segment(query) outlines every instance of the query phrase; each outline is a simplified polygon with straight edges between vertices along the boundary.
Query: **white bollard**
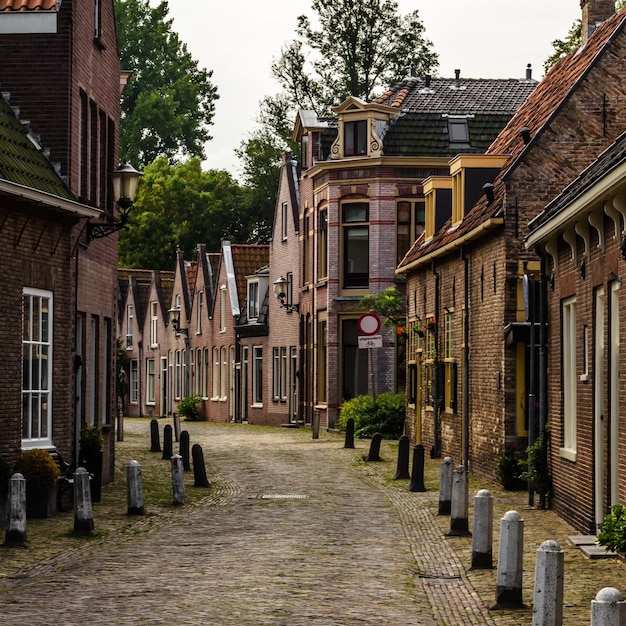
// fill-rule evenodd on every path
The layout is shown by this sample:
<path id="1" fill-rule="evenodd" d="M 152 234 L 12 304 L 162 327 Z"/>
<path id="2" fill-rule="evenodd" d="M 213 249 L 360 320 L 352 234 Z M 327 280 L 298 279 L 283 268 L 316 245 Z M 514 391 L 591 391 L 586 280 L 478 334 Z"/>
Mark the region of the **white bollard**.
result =
<path id="1" fill-rule="evenodd" d="M 8 481 L 9 486 L 8 497 L 8 518 L 4 546 L 11 547 L 27 547 L 26 540 L 26 481 L 24 477 L 21 473 L 14 473 Z"/>
<path id="2" fill-rule="evenodd" d="M 140 465 L 136 460 L 132 460 L 126 465 L 127 488 L 127 515 L 145 515 L 143 496 L 141 469 Z"/>
<path id="3" fill-rule="evenodd" d="M 537 552 L 536 561 L 532 626 L 562 626 L 563 620 L 563 597 L 564 554 L 557 542 L 550 540 L 543 542 Z"/>
<path id="4" fill-rule="evenodd" d="M 626 626 L 626 604 L 621 593 L 618 589 L 611 587 L 600 589 L 595 598 L 591 603 L 591 626 Z"/>
<path id="5" fill-rule="evenodd" d="M 468 516 L 468 502 L 469 496 L 467 474 L 464 466 L 460 465 L 453 472 L 452 490 L 451 511 L 450 530 L 446 536 L 470 536 Z"/>
<path id="6" fill-rule="evenodd" d="M 439 502 L 438 515 L 451 515 L 452 483 L 453 485 L 453 474 L 452 457 L 445 457 L 442 462 L 440 473 L 440 479 Z"/>
<path id="7" fill-rule="evenodd" d="M 508 511 L 501 520 L 500 531 L 500 539 L 497 578 L 496 608 L 517 608 L 522 606 L 523 543 L 523 526 L 524 522 L 519 513 L 515 511 Z"/>
<path id="8" fill-rule="evenodd" d="M 74 500 L 74 534 L 80 536 L 91 536 L 95 534 L 94 527 L 92 508 L 90 484 L 90 474 L 85 468 L 79 467 L 74 474 L 74 482 L 73 486 Z"/>
<path id="9" fill-rule="evenodd" d="M 171 466 L 173 490 L 173 501 L 174 505 L 185 505 L 184 473 L 182 459 L 181 455 L 173 455 L 171 458 Z"/>
<path id="10" fill-rule="evenodd" d="M 490 492 L 486 488 L 478 491 L 474 499 L 473 539 L 472 542 L 472 558 L 471 569 L 491 569 L 493 565 L 492 547 L 493 541 L 493 498 Z"/>

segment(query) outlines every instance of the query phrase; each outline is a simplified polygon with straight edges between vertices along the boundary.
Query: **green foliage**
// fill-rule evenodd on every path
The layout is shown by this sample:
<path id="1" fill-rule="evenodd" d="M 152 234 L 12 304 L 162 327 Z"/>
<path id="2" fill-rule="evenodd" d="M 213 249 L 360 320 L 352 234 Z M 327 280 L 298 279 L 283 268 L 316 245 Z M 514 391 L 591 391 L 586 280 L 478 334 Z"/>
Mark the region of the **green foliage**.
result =
<path id="1" fill-rule="evenodd" d="M 204 157 L 204 145 L 210 138 L 208 127 L 212 122 L 218 97 L 217 90 L 210 80 L 213 72 L 200 68 L 172 28 L 173 20 L 168 17 L 169 9 L 167 0 L 161 0 L 155 7 L 147 0 L 115 0 L 118 38 L 122 69 L 132 71 L 132 76 L 121 98 L 120 160 L 142 168 L 161 155 L 173 162 L 185 156 Z"/>
<path id="2" fill-rule="evenodd" d="M 103 451 L 104 439 L 101 429 L 95 426 L 89 426 L 83 428 L 80 433 L 79 446 L 81 455 L 88 455 L 92 453 Z"/>
<path id="3" fill-rule="evenodd" d="M 375 403 L 371 396 L 357 396 L 343 403 L 340 410 L 339 419 L 339 427 L 344 431 L 348 419 L 353 418 L 355 427 L 355 435 L 359 437 L 369 437 L 378 432 L 386 439 L 397 439 L 403 434 L 406 414 L 406 397 L 404 393 L 396 393 L 388 392 L 377 395 Z"/>
<path id="4" fill-rule="evenodd" d="M 541 508 L 545 508 L 546 504 L 546 500 L 550 495 L 552 491 L 552 479 L 549 467 L 548 458 L 548 450 L 550 435 L 549 427 L 545 429 L 543 436 L 538 437 L 532 445 L 527 448 L 526 470 L 520 474 L 520 478 L 525 481 L 532 484 L 534 491 L 539 495 Z"/>
<path id="5" fill-rule="evenodd" d="M 183 398 L 178 405 L 178 413 L 188 421 L 202 421 L 198 406 L 202 396 L 196 395 Z"/>
<path id="6" fill-rule="evenodd" d="M 597 543 L 605 547 L 609 550 L 621 553 L 626 552 L 626 507 L 621 504 L 614 504 L 611 508 L 610 513 L 605 517 L 600 531 L 597 536 Z"/>
<path id="7" fill-rule="evenodd" d="M 519 459 L 514 453 L 508 453 L 500 455 L 496 471 L 496 476 L 506 490 L 520 490 L 525 488 L 526 484 L 521 477 L 524 472 L 526 465 L 526 461 Z"/>
<path id="8" fill-rule="evenodd" d="M 394 332 L 401 334 L 400 329 L 404 330 L 404 326 L 406 315 L 406 308 L 402 294 L 395 287 L 390 287 L 376 295 L 369 295 L 362 297 L 357 306 L 359 310 L 372 311 L 385 318 L 382 325 L 394 329 Z"/>
<path id="9" fill-rule="evenodd" d="M 229 239 L 236 243 L 247 243 L 253 237 L 260 219 L 251 205 L 245 191 L 229 173 L 223 170 L 202 171 L 200 159 L 192 158 L 185 162 L 172 165 L 163 157 L 146 167 L 130 219 L 129 229 L 121 231 L 119 239 L 119 263 L 121 267 L 156 269 L 174 269 L 177 250 L 181 249 L 186 259 L 194 258 L 198 243 L 204 243 L 211 252 L 220 249 L 222 239 Z"/>
<path id="10" fill-rule="evenodd" d="M 59 469 L 52 457 L 46 450 L 38 449 L 33 449 L 22 452 L 15 465 L 14 472 L 22 474 L 28 483 L 34 485 L 51 486 L 55 485 L 60 473 Z"/>

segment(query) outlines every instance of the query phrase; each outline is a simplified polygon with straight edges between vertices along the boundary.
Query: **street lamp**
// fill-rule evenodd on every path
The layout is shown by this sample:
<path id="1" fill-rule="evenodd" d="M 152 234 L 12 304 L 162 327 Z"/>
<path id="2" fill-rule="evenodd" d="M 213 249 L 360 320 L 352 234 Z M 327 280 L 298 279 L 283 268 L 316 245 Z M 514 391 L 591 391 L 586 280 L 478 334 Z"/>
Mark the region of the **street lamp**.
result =
<path id="1" fill-rule="evenodd" d="M 274 283 L 274 289 L 276 296 L 278 299 L 281 307 L 286 309 L 287 312 L 290 313 L 294 311 L 299 312 L 299 303 L 287 303 L 287 287 L 290 282 L 281 275 Z"/>
<path id="2" fill-rule="evenodd" d="M 103 238 L 108 236 L 126 227 L 128 220 L 130 210 L 137 192 L 140 177 L 143 176 L 143 172 L 139 172 L 131 165 L 127 163 L 120 167 L 111 174 L 113 193 L 119 212 L 119 222 L 94 223 L 90 222 L 87 225 L 87 241 L 90 242 L 94 239 Z"/>
<path id="3" fill-rule="evenodd" d="M 169 320 L 172 325 L 173 329 L 176 334 L 181 334 L 188 335 L 188 328 L 180 328 L 180 316 L 181 310 L 179 306 L 176 306 L 168 310 Z"/>

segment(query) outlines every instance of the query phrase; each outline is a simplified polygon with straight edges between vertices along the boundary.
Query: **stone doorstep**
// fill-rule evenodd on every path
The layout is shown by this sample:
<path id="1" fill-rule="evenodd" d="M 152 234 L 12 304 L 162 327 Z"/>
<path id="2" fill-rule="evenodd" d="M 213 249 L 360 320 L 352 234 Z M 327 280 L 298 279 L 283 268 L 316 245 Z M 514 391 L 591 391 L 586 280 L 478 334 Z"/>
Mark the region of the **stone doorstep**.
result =
<path id="1" fill-rule="evenodd" d="M 616 552 L 609 550 L 602 546 L 596 544 L 596 535 L 574 535 L 568 537 L 568 542 L 572 545 L 579 548 L 587 557 L 593 560 L 611 558 L 616 558 L 619 556 Z"/>

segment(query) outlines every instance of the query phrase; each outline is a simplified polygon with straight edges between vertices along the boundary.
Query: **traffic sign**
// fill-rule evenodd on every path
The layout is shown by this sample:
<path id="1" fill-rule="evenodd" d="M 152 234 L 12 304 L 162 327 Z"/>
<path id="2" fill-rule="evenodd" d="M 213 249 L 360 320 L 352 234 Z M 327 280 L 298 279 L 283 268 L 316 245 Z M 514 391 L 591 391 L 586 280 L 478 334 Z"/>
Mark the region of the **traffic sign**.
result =
<path id="1" fill-rule="evenodd" d="M 369 312 L 361 315 L 358 320 L 358 329 L 361 334 L 367 336 L 376 335 L 380 331 L 381 325 L 380 317 L 375 313 Z"/>
<path id="2" fill-rule="evenodd" d="M 358 345 L 359 349 L 376 348 L 381 348 L 383 345 L 382 335 L 372 335 L 368 336 L 358 336 Z"/>

